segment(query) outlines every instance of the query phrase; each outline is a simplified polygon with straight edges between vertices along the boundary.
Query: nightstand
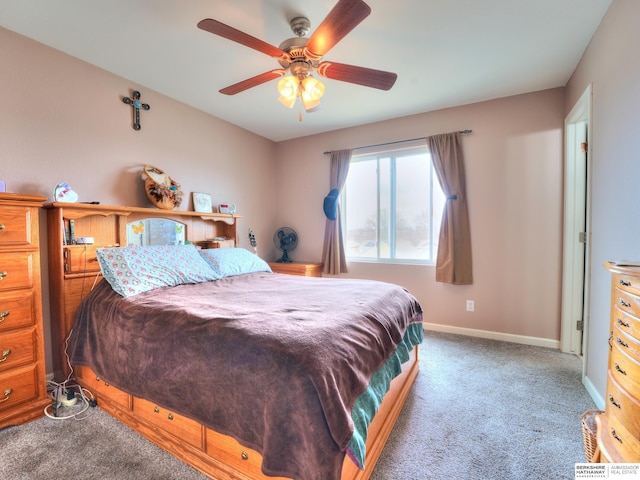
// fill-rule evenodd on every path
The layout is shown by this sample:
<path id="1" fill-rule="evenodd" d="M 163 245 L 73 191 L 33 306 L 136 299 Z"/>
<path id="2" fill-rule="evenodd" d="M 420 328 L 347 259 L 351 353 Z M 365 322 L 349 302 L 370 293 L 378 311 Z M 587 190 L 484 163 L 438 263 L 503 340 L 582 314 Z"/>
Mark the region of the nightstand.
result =
<path id="1" fill-rule="evenodd" d="M 323 264 L 321 263 L 317 263 L 295 262 L 287 263 L 269 262 L 268 264 L 274 273 L 288 274 L 293 275 L 317 277 L 321 277 Z"/>

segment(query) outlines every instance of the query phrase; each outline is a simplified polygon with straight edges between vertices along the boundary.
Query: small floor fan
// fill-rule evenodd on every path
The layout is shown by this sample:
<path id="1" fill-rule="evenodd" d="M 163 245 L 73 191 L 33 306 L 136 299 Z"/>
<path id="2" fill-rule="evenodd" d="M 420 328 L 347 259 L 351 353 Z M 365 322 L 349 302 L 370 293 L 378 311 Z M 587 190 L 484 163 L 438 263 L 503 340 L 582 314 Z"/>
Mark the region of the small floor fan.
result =
<path id="1" fill-rule="evenodd" d="M 276 261 L 279 263 L 289 263 L 293 262 L 288 258 L 288 253 L 296 248 L 298 240 L 298 235 L 294 230 L 288 227 L 280 227 L 275 233 L 273 239 L 274 245 L 278 250 L 282 252 L 282 257 Z"/>

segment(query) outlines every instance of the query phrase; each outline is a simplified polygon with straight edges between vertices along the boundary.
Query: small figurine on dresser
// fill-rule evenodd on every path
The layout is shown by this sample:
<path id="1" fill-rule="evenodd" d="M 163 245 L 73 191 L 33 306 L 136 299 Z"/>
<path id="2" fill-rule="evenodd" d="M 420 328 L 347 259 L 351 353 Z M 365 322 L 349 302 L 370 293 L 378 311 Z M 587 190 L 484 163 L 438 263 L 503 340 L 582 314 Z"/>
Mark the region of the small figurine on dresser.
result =
<path id="1" fill-rule="evenodd" d="M 78 201 L 78 194 L 72 190 L 69 184 L 65 182 L 56 185 L 54 192 L 54 201 L 57 202 L 74 203 Z"/>

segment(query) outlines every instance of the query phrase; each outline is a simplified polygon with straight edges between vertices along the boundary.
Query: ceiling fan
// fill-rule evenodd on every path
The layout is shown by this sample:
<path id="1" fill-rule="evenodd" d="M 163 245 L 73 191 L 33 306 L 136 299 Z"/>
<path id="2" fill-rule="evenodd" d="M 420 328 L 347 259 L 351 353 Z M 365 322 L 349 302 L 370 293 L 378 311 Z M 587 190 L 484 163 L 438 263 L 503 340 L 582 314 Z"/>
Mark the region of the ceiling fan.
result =
<path id="1" fill-rule="evenodd" d="M 384 71 L 329 61 L 322 61 L 323 56 L 372 12 L 370 8 L 363 0 L 338 0 L 337 3 L 310 37 L 306 37 L 310 28 L 310 21 L 304 17 L 295 17 L 290 22 L 291 29 L 298 36 L 286 40 L 276 47 L 232 27 L 210 18 L 202 20 L 196 25 L 201 29 L 246 46 L 277 59 L 281 67 L 258 75 L 221 89 L 220 94 L 234 95 L 277 78 L 283 77 L 279 82 L 280 102 L 291 109 L 298 97 L 308 113 L 318 109 L 325 86 L 311 74 L 315 72 L 322 77 L 388 91 L 395 83 L 398 74 Z"/>

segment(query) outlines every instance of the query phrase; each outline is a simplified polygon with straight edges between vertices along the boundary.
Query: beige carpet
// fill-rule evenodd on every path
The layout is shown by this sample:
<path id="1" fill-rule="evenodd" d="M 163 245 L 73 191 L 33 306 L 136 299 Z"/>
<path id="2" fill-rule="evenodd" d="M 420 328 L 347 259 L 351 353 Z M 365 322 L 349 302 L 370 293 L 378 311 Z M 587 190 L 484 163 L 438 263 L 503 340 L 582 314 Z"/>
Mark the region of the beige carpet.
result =
<path id="1" fill-rule="evenodd" d="M 421 373 L 372 477 L 373 480 L 447 480 L 574 479 L 574 463 L 584 461 L 580 423 L 580 414 L 595 407 L 580 382 L 580 360 L 574 356 L 547 349 L 461 336 L 427 332 L 421 351 Z M 67 479 L 160 480 L 164 479 L 197 480 L 206 478 L 159 449 L 97 409 L 90 409 L 87 419 L 57 421 L 46 418 L 21 426 L 0 430 L 0 480 L 32 480 Z"/>

